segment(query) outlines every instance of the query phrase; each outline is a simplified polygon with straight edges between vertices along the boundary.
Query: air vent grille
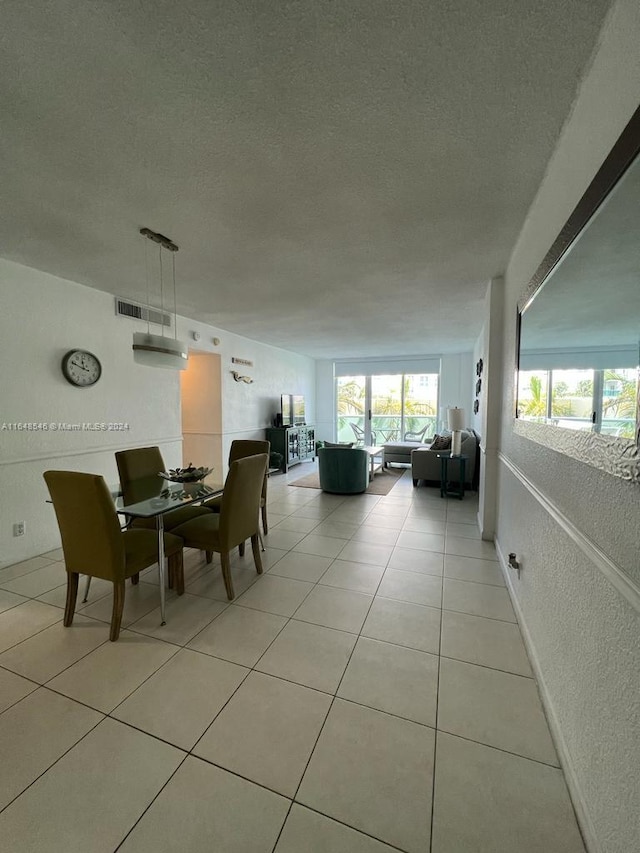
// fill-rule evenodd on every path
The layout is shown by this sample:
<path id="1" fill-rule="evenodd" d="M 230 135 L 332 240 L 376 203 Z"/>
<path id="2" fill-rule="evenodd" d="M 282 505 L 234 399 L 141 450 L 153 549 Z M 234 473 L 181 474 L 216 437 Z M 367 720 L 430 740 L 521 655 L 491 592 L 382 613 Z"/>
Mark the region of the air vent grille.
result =
<path id="1" fill-rule="evenodd" d="M 169 314 L 160 312 L 159 310 L 135 303 L 116 298 L 115 302 L 117 315 L 145 321 L 155 324 L 170 327 L 171 325 L 171 318 Z"/>

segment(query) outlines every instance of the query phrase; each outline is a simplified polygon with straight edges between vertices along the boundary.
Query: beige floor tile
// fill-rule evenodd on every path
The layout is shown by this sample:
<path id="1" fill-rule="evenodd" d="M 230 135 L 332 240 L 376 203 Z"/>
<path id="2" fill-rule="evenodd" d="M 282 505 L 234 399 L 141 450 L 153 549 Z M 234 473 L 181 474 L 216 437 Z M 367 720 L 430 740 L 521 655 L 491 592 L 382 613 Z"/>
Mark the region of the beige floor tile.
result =
<path id="1" fill-rule="evenodd" d="M 261 577 L 259 581 L 241 596 L 235 599 L 235 603 L 241 606 L 248 607 L 282 616 L 291 616 L 313 588 L 313 584 L 307 582 L 274 576 L 270 573 Z"/>
<path id="2" fill-rule="evenodd" d="M 371 512 L 362 522 L 362 526 L 368 530 L 375 528 L 381 528 L 391 530 L 398 532 L 402 529 L 405 522 L 405 515 L 385 515 L 379 512 Z"/>
<path id="3" fill-rule="evenodd" d="M 332 558 L 291 551 L 285 555 L 270 569 L 270 573 L 274 575 L 316 583 L 332 563 Z"/>
<path id="4" fill-rule="evenodd" d="M 469 538 L 477 540 L 481 539 L 481 535 L 477 523 L 458 523 L 453 521 L 449 521 L 446 526 L 446 535 L 449 536 L 465 538 Z"/>
<path id="5" fill-rule="evenodd" d="M 438 715 L 438 729 L 529 758 L 557 766 L 558 762 L 535 683 L 532 679 L 442 657 L 440 671 Z"/>
<path id="6" fill-rule="evenodd" d="M 443 733 L 438 731 L 432 853 L 459 853 L 472 850 L 477 853 L 584 853 L 584 848 L 561 771 L 551 767 Z"/>
<path id="7" fill-rule="evenodd" d="M 371 595 L 327 586 L 317 585 L 310 593 L 294 614 L 295 619 L 343 631 L 358 633 L 363 624 L 373 599 Z"/>
<path id="8" fill-rule="evenodd" d="M 47 683 L 52 689 L 106 713 L 111 711 L 177 652 L 178 647 L 130 631 L 122 631 L 117 642 L 107 642 Z"/>
<path id="9" fill-rule="evenodd" d="M 360 526 L 358 523 L 348 522 L 344 520 L 339 521 L 333 519 L 333 515 L 329 517 L 321 522 L 312 532 L 316 535 L 339 539 L 348 540 L 358 531 Z"/>
<path id="10" fill-rule="evenodd" d="M 278 528 L 269 531 L 268 538 L 269 547 L 275 548 L 279 550 L 288 551 L 304 538 L 307 534 L 300 531 L 291 531 Z"/>
<path id="11" fill-rule="evenodd" d="M 403 531 L 441 535 L 445 535 L 446 522 L 443 520 L 435 520 L 427 518 L 420 518 L 413 516 L 408 516 L 403 526 Z"/>
<path id="12" fill-rule="evenodd" d="M 518 626 L 516 624 L 446 610 L 442 611 L 442 636 L 441 655 L 517 674 L 532 677 L 532 672 Z"/>
<path id="13" fill-rule="evenodd" d="M 284 827 L 274 853 L 397 853 L 397 848 L 392 848 L 340 823 L 294 803 Z"/>
<path id="14" fill-rule="evenodd" d="M 30 598 L 34 598 L 47 592 L 61 585 L 66 584 L 67 574 L 63 563 L 55 562 L 49 565 L 14 579 L 6 581 L 0 581 L 2 588 L 10 592 Z"/>
<path id="15" fill-rule="evenodd" d="M 353 541 L 362 541 L 370 544 L 374 544 L 386 546 L 395 546 L 401 531 L 381 527 L 371 526 L 369 527 L 360 527 L 353 537 Z"/>
<path id="16" fill-rule="evenodd" d="M 0 590 L 0 613 L 4 612 L 26 602 L 27 598 L 23 596 L 10 592 L 4 590 Z"/>
<path id="17" fill-rule="evenodd" d="M 370 511 L 366 508 L 345 508 L 343 505 L 326 517 L 327 521 L 349 524 L 358 526 L 366 521 Z"/>
<path id="18" fill-rule="evenodd" d="M 384 567 L 352 562 L 341 560 L 335 560 L 319 580 L 319 584 L 374 595 L 384 572 Z"/>
<path id="19" fill-rule="evenodd" d="M 188 647 L 250 668 L 254 665 L 287 623 L 287 619 L 273 614 L 241 607 L 232 604 L 206 628 L 189 643 Z"/>
<path id="20" fill-rule="evenodd" d="M 426 520 L 442 522 L 446 520 L 447 514 L 445 502 L 441 500 L 437 502 L 433 501 L 429 501 L 423 505 L 414 504 L 407 515 L 407 520 L 414 519 Z"/>
<path id="21" fill-rule="evenodd" d="M 392 546 L 384 545 L 370 544 L 366 542 L 352 540 L 345 545 L 338 555 L 341 560 L 365 563 L 380 566 L 386 566 L 393 550 Z"/>
<path id="22" fill-rule="evenodd" d="M 25 575 L 31 572 L 43 568 L 55 561 L 50 558 L 40 556 L 36 556 L 21 562 L 6 566 L 0 570 L 0 586 L 6 582 Z"/>
<path id="23" fill-rule="evenodd" d="M 0 655 L 0 665 L 41 684 L 46 682 L 104 643 L 108 641 L 108 630 L 103 622 L 87 618 L 77 613 L 71 627 L 65 627 L 60 623 L 55 624 L 6 651 Z"/>
<path id="24" fill-rule="evenodd" d="M 429 847 L 434 738 L 434 731 L 430 728 L 338 699 L 334 702 L 313 754 L 296 799 L 301 803 L 410 853 L 423 853 Z"/>
<path id="25" fill-rule="evenodd" d="M 215 618 L 227 608 L 227 603 L 186 593 L 184 595 L 173 598 L 166 603 L 166 624 L 162 627 L 159 607 L 129 626 L 130 630 L 160 639 L 164 641 L 184 646 Z"/>
<path id="26" fill-rule="evenodd" d="M 106 719 L 66 754 L 0 815 L 0 833 L 7 850 L 27 850 L 31 853 L 84 853 L 112 853 L 178 766 L 185 753 L 114 720 Z"/>
<path id="27" fill-rule="evenodd" d="M 16 674 L 5 669 L 0 666 L 0 714 L 8 708 L 28 695 L 37 689 L 38 685 Z"/>
<path id="28" fill-rule="evenodd" d="M 357 639 L 356 635 L 307 623 L 291 620 L 255 666 L 259 671 L 329 693 L 335 693 Z"/>
<path id="29" fill-rule="evenodd" d="M 445 537 L 442 535 L 403 530 L 398 537 L 397 544 L 398 547 L 428 551 L 440 553 L 444 552 Z"/>
<path id="30" fill-rule="evenodd" d="M 371 639 L 361 637 L 358 641 L 337 693 L 339 697 L 416 722 L 435 727 L 438 686 L 438 656 Z"/>
<path id="31" fill-rule="evenodd" d="M 0 613 L 0 653 L 5 650 L 34 635 L 45 628 L 63 619 L 63 614 L 59 608 L 36 601 L 29 600 L 24 603 Z"/>
<path id="32" fill-rule="evenodd" d="M 50 559 L 56 561 L 64 561 L 64 555 L 61 547 L 56 549 L 49 551 L 41 555 L 44 559 Z"/>
<path id="33" fill-rule="evenodd" d="M 40 688 L 23 699 L 0 716 L 0 754 L 2 758 L 2 771 L 0 775 L 0 811 L 5 807 L 61 756 L 103 719 L 103 715 L 44 688 Z M 26 848 L 16 846 L 16 850 Z"/>
<path id="34" fill-rule="evenodd" d="M 505 582 L 499 563 L 489 560 L 477 558 L 446 555 L 444 559 L 444 575 L 448 578 L 505 587 Z"/>
<path id="35" fill-rule="evenodd" d="M 278 523 L 271 526 L 271 530 L 279 530 L 292 531 L 296 533 L 303 533 L 307 534 L 317 527 L 319 522 L 315 519 L 286 516 Z"/>
<path id="36" fill-rule="evenodd" d="M 378 595 L 384 597 L 432 607 L 440 607 L 442 596 L 442 581 L 440 577 L 390 569 L 387 569 L 378 590 Z"/>
<path id="37" fill-rule="evenodd" d="M 324 536 L 313 533 L 308 535 L 293 548 L 293 551 L 331 558 L 335 558 L 344 546 L 345 540 L 341 538 L 337 538 L 333 536 Z"/>
<path id="38" fill-rule="evenodd" d="M 444 559 L 444 555 L 440 553 L 428 551 L 396 547 L 393 552 L 389 561 L 388 568 L 414 572 L 424 574 L 442 576 L 443 572 Z"/>
<path id="39" fill-rule="evenodd" d="M 322 506 L 315 504 L 308 505 L 296 508 L 294 511 L 290 513 L 293 518 L 305 518 L 316 519 L 319 521 L 327 517 L 333 512 L 333 508 L 329 506 Z"/>
<path id="40" fill-rule="evenodd" d="M 493 542 L 489 542 L 447 535 L 444 549 L 446 554 L 450 554 L 460 556 L 472 557 L 490 560 L 497 560 L 497 555 Z"/>
<path id="41" fill-rule="evenodd" d="M 220 565 L 209 568 L 186 586 L 186 593 L 199 596 L 227 604 L 229 603 Z M 252 586 L 260 577 L 256 572 L 253 562 L 249 565 L 240 567 L 232 564 L 231 572 L 234 591 L 236 598 Z"/>
<path id="42" fill-rule="evenodd" d="M 142 582 L 135 586 L 127 582 L 122 620 L 122 626 L 126 627 L 156 608 L 159 604 L 159 592 L 158 587 Z M 83 615 L 110 623 L 112 618 L 113 594 L 111 593 L 82 608 Z M 166 595 L 167 600 L 175 596 L 175 592 L 167 590 Z M 78 597 L 81 598 L 80 591 Z"/>
<path id="43" fill-rule="evenodd" d="M 288 797 L 294 796 L 332 701 L 327 694 L 260 673 L 252 672 L 209 728 L 195 748 L 195 754 Z"/>
<path id="44" fill-rule="evenodd" d="M 83 602 L 86 584 L 86 576 L 80 576 L 79 585 L 75 611 L 77 613 L 83 612 L 87 607 L 95 603 L 106 595 L 111 595 L 113 590 L 113 585 L 110 581 L 106 581 L 98 578 L 92 578 L 90 588 L 89 597 L 87 602 Z M 40 601 L 65 609 L 66 595 L 67 585 L 65 576 L 63 584 L 36 598 Z"/>
<path id="45" fill-rule="evenodd" d="M 220 853 L 271 853 L 289 808 L 290 801 L 274 793 L 194 757 L 188 757 L 120 848 L 120 853 L 174 853 L 176 849 Z"/>
<path id="46" fill-rule="evenodd" d="M 361 632 L 363 636 L 435 654 L 439 653 L 440 629 L 441 609 L 376 596 Z"/>
<path id="47" fill-rule="evenodd" d="M 263 571 L 267 571 L 285 555 L 288 551 L 277 548 L 271 546 L 269 539 L 270 533 L 269 536 L 264 536 L 265 551 L 261 551 L 261 559 Z M 240 556 L 236 548 L 230 562 L 234 571 L 234 585 L 236 576 L 235 571 L 236 567 L 243 567 L 250 571 L 255 578 L 256 572 L 255 565 L 252 554 L 250 543 L 246 543 L 245 556 Z"/>
<path id="48" fill-rule="evenodd" d="M 515 614 L 508 594 L 507 589 L 489 585 L 444 578 L 443 607 L 446 609 L 509 622 L 516 622 Z"/>
<path id="49" fill-rule="evenodd" d="M 182 649 L 147 680 L 110 714 L 118 719 L 185 750 L 192 748 L 249 672 L 246 668 L 194 651 Z"/>

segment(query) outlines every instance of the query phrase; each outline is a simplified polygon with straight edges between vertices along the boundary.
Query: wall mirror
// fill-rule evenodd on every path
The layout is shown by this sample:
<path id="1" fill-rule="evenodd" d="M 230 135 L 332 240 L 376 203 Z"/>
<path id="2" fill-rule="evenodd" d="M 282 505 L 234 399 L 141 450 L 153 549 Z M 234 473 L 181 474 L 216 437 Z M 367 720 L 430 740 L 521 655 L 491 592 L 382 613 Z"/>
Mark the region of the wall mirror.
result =
<path id="1" fill-rule="evenodd" d="M 517 364 L 516 432 L 623 478 L 640 482 L 638 451 L 640 435 L 640 108 L 632 119 L 532 279 L 519 307 L 519 326 Z"/>

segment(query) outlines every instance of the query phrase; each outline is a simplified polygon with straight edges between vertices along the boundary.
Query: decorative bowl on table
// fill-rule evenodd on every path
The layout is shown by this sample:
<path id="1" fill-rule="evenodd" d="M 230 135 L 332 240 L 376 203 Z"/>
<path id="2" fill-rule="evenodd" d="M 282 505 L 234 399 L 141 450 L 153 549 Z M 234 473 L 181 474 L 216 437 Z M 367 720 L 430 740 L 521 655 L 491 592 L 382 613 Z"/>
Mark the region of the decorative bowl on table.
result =
<path id="1" fill-rule="evenodd" d="M 195 467 L 190 464 L 187 468 L 183 468 L 171 469 L 167 472 L 159 472 L 159 476 L 166 480 L 177 483 L 193 483 L 200 482 L 212 472 L 214 468 L 200 467 Z"/>

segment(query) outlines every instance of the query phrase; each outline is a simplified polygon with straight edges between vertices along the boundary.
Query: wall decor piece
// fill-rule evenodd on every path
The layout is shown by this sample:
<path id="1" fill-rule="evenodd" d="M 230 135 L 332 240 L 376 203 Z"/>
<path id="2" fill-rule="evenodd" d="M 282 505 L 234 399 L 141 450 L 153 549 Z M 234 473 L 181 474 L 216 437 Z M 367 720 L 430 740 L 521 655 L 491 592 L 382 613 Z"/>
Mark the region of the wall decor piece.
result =
<path id="1" fill-rule="evenodd" d="M 61 364 L 62 373 L 67 381 L 74 386 L 82 388 L 91 386 L 97 383 L 100 378 L 102 369 L 99 359 L 93 354 L 87 351 L 79 349 L 72 349 L 63 356 Z"/>
<path id="2" fill-rule="evenodd" d="M 240 358 L 236 357 L 232 357 L 231 361 L 235 364 L 239 364 L 250 367 L 253 367 L 253 362 L 250 360 Z"/>
<path id="3" fill-rule="evenodd" d="M 253 383 L 253 379 L 251 377 L 247 376 L 240 375 L 237 371 L 232 370 L 231 373 L 233 377 L 236 382 L 243 382 L 249 384 Z"/>
<path id="4" fill-rule="evenodd" d="M 476 374 L 477 376 L 481 376 L 483 369 L 483 362 L 482 358 L 477 362 L 476 367 Z"/>
<path id="5" fill-rule="evenodd" d="M 482 379 L 478 379 L 476 383 L 475 391 L 477 397 L 480 393 L 482 385 L 481 380 Z"/>
<path id="6" fill-rule="evenodd" d="M 473 410 L 474 414 L 478 414 L 479 410 L 479 400 L 477 399 L 475 399 L 473 406 Z"/>

